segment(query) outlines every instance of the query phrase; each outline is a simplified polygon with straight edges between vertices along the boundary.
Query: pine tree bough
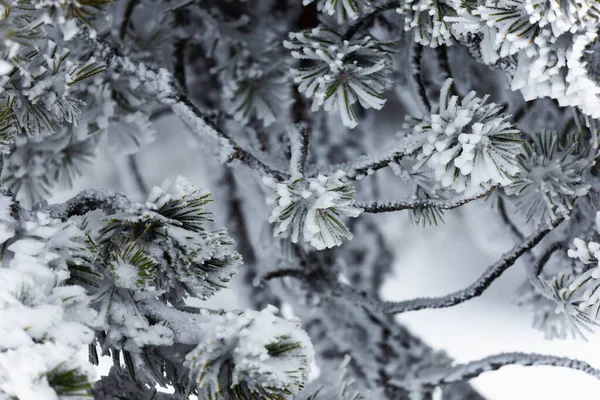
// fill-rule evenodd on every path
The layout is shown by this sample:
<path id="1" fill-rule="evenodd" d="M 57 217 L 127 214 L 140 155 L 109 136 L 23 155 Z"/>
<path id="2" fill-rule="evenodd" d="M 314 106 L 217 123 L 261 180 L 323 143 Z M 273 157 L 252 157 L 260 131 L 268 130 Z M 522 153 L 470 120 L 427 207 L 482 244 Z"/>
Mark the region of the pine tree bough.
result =
<path id="1" fill-rule="evenodd" d="M 280 400 L 437 399 L 483 400 L 467 381 L 483 373 L 511 365 L 566 367 L 599 378 L 600 373 L 588 363 L 559 356 L 508 352 L 461 365 L 421 341 L 394 318 L 397 313 L 456 306 L 481 295 L 521 258 L 528 278 L 517 290 L 517 304 L 533 314 L 533 325 L 549 338 L 587 338 L 600 323 L 600 185 L 598 178 L 600 95 L 600 8 L 594 0 L 405 0 L 252 0 L 155 1 L 137 0 L 8 0 L 0 4 L 0 399 L 119 399 Z M 402 277 L 403 256 L 420 235 L 405 234 L 394 253 L 395 228 L 404 230 L 443 223 L 443 212 L 469 204 L 448 229 L 472 225 L 472 212 L 498 217 L 514 246 L 469 286 L 444 296 L 383 302 L 380 293 L 394 271 Z M 62 190 L 90 184 L 76 181 L 84 174 L 103 185 L 121 181 L 121 191 L 89 188 L 62 203 L 49 204 Z M 205 301 L 229 287 L 244 310 L 211 309 Z M 182 167 L 215 190 L 215 196 L 168 169 Z M 113 362 L 109 373 L 97 380 L 93 371 L 102 362 Z M 88 173 L 101 152 L 108 172 Z M 172 174 L 178 178 L 150 189 L 145 182 Z M 401 210 L 409 210 L 412 228 L 404 225 Z M 196 144 L 213 157 L 200 157 Z M 182 122 L 193 137 L 182 137 Z M 188 169 L 191 156 L 202 162 Z M 363 215 L 386 213 L 386 218 Z"/>

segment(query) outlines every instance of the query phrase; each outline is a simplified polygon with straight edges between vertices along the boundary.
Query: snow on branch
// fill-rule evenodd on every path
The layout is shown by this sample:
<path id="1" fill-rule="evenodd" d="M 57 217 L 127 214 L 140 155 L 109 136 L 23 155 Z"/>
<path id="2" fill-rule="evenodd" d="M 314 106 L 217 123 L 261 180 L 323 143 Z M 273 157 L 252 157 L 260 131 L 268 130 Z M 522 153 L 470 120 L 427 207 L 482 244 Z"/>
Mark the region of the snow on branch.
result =
<path id="1" fill-rule="evenodd" d="M 520 258 L 525 253 L 537 245 L 541 240 L 565 219 L 562 218 L 557 220 L 547 227 L 543 227 L 538 229 L 529 236 L 520 244 L 504 255 L 500 260 L 493 264 L 482 274 L 480 278 L 467 287 L 458 291 L 441 297 L 419 298 L 405 301 L 395 302 L 383 302 L 378 306 L 378 310 L 386 314 L 396 314 L 430 308 L 444 308 L 453 306 L 479 296 L 498 278 Z"/>
<path id="2" fill-rule="evenodd" d="M 189 97 L 178 89 L 172 76 L 168 71 L 162 68 L 157 68 L 136 62 L 120 54 L 120 52 L 108 43 L 97 38 L 93 43 L 97 50 L 101 54 L 104 61 L 114 72 L 133 76 L 149 91 L 155 94 L 158 100 L 170 106 L 174 113 L 192 128 L 194 132 L 202 138 L 216 144 L 222 162 L 230 163 L 236 159 L 245 165 L 257 171 L 264 176 L 272 177 L 279 181 L 284 180 L 287 175 L 271 168 L 239 145 L 230 135 L 217 125 L 191 101 Z"/>
<path id="3" fill-rule="evenodd" d="M 131 202 L 124 195 L 111 190 L 88 189 L 81 192 L 74 197 L 64 203 L 43 207 L 49 212 L 52 217 L 64 220 L 74 216 L 81 216 L 93 210 L 102 210 L 107 214 L 113 214 L 118 211 L 126 209 L 131 206 Z"/>
<path id="4" fill-rule="evenodd" d="M 481 199 L 498 187 L 496 185 L 488 190 L 472 196 L 455 199 L 446 200 L 436 199 L 419 199 L 380 203 L 375 201 L 369 202 L 357 203 L 356 206 L 363 209 L 366 213 L 381 213 L 397 211 L 409 209 L 411 210 L 429 208 L 435 207 L 435 208 L 447 210 L 457 208 L 475 200 Z"/>
<path id="5" fill-rule="evenodd" d="M 528 353 L 513 352 L 494 355 L 475 361 L 464 364 L 441 368 L 431 371 L 420 376 L 402 381 L 396 381 L 390 382 L 391 385 L 408 389 L 432 387 L 447 384 L 462 382 L 476 377 L 485 372 L 497 370 L 505 366 L 515 365 L 526 366 L 549 366 L 567 368 L 581 371 L 597 379 L 600 379 L 600 370 L 594 368 L 586 362 L 565 357 Z"/>

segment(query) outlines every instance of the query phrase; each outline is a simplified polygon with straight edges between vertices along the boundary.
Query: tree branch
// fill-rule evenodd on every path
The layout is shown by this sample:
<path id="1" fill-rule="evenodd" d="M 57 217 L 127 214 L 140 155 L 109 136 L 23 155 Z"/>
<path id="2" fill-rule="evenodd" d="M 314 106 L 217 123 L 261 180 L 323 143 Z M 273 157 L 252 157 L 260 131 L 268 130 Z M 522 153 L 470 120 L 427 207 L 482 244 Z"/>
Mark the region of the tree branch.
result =
<path id="1" fill-rule="evenodd" d="M 370 22 L 381 13 L 390 10 L 395 9 L 400 6 L 400 1 L 392 1 L 381 5 L 377 7 L 372 11 L 368 14 L 361 17 L 352 24 L 348 29 L 343 36 L 343 40 L 349 40 L 366 24 Z"/>
<path id="2" fill-rule="evenodd" d="M 192 102 L 190 98 L 178 88 L 171 74 L 164 69 L 135 62 L 124 56 L 116 49 L 104 40 L 96 38 L 93 43 L 104 62 L 117 72 L 123 72 L 137 76 L 155 92 L 158 100 L 170 106 L 175 114 L 181 118 L 203 139 L 215 142 L 219 149 L 220 158 L 224 162 L 229 163 L 237 159 L 245 165 L 257 171 L 261 174 L 272 177 L 279 181 L 284 180 L 289 176 L 282 172 L 272 169 L 243 148 L 226 132 L 218 126 Z"/>
<path id="3" fill-rule="evenodd" d="M 416 388 L 420 387 L 429 388 L 452 383 L 462 382 L 476 377 L 485 372 L 497 370 L 505 366 L 515 365 L 526 366 L 549 366 L 567 368 L 581 371 L 597 379 L 600 379 L 600 370 L 594 368 L 586 362 L 558 356 L 537 354 L 532 354 L 515 352 L 494 355 L 475 361 L 448 367 L 444 366 L 412 379 L 401 381 L 394 381 L 390 384 L 403 388 Z"/>
<path id="4" fill-rule="evenodd" d="M 47 205 L 42 206 L 49 213 L 51 217 L 65 220 L 74 216 L 82 216 L 91 211 L 96 210 L 102 210 L 107 214 L 113 214 L 121 210 L 127 209 L 131 206 L 131 202 L 125 195 L 109 190 L 102 190 L 88 189 L 81 192 L 71 199 L 61 204 Z"/>
<path id="5" fill-rule="evenodd" d="M 493 186 L 488 190 L 473 196 L 464 198 L 447 200 L 433 199 L 425 199 L 407 200 L 383 203 L 379 203 L 375 201 L 369 202 L 361 202 L 356 204 L 356 207 L 362 208 L 366 213 L 380 213 L 391 212 L 409 209 L 419 209 L 431 207 L 434 207 L 445 210 L 457 208 L 466 204 L 484 197 L 497 188 L 497 186 Z"/>
<path id="6" fill-rule="evenodd" d="M 141 172 L 136 158 L 134 154 L 129 155 L 127 160 L 129 168 L 134 178 L 138 190 L 143 197 L 149 193 L 149 189 L 147 184 Z"/>
<path id="7" fill-rule="evenodd" d="M 509 268 L 526 252 L 534 247 L 550 232 L 561 223 L 565 219 L 561 218 L 553 223 L 550 227 L 540 228 L 533 233 L 523 242 L 515 247 L 498 261 L 492 265 L 482 274 L 480 278 L 466 288 L 442 297 L 420 298 L 405 301 L 395 302 L 384 302 L 378 306 L 380 311 L 386 314 L 395 314 L 424 309 L 450 307 L 464 302 L 472 298 L 480 296 L 487 288 Z"/>

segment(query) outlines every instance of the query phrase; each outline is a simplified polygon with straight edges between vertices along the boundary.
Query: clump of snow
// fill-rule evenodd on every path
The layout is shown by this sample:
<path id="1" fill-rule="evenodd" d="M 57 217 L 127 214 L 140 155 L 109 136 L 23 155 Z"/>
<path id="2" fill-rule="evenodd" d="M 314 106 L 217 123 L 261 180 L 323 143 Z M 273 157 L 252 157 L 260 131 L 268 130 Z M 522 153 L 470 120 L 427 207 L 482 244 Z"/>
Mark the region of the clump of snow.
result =
<path id="1" fill-rule="evenodd" d="M 79 237 L 82 233 L 71 224 L 52 219 L 42 212 L 29 216 L 23 216 L 24 220 L 15 232 L 15 240 L 6 248 L 13 258 L 8 262 L 6 252 L 0 271 L 0 309 L 2 313 L 0 324 L 0 395 L 25 399 L 55 400 L 59 398 L 50 386 L 47 377 L 53 372 L 74 369 L 91 378 L 94 374 L 92 366 L 80 358 L 80 353 L 95 337 L 90 327 L 97 315 L 89 306 L 89 300 L 83 288 L 76 286 L 66 286 L 65 281 L 70 277 L 65 260 L 77 257 Z M 5 213 L 0 213 L 2 220 L 6 218 Z"/>

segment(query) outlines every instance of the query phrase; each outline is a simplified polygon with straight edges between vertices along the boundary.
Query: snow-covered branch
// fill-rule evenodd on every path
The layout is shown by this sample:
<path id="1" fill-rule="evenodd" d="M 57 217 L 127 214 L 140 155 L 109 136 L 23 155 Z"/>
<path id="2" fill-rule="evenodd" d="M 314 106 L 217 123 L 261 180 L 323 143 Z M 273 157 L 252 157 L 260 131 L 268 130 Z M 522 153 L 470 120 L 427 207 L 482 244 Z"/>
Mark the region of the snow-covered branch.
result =
<path id="1" fill-rule="evenodd" d="M 585 373 L 597 379 L 600 379 L 600 370 L 594 368 L 586 362 L 569 358 L 550 355 L 535 354 L 514 352 L 494 355 L 472 362 L 442 368 L 438 368 L 434 371 L 426 371 L 421 375 L 408 380 L 391 382 L 391 384 L 400 387 L 408 389 L 414 389 L 432 387 L 464 381 L 474 378 L 485 372 L 494 371 L 506 366 L 516 365 L 523 366 L 549 366 L 574 369 Z"/>
<path id="2" fill-rule="evenodd" d="M 124 195 L 111 190 L 92 189 L 88 189 L 81 192 L 74 197 L 64 203 L 44 206 L 44 209 L 48 211 L 53 218 L 64 220 L 74 216 L 81 216 L 93 210 L 102 210 L 107 214 L 113 214 L 118 211 L 127 209 L 131 206 L 131 202 Z"/>
<path id="3" fill-rule="evenodd" d="M 543 227 L 538 229 L 529 236 L 520 244 L 516 246 L 509 252 L 503 255 L 501 259 L 492 265 L 482 274 L 480 278 L 467 287 L 458 291 L 441 297 L 421 298 L 397 302 L 385 302 L 378 306 L 379 311 L 388 314 L 396 314 L 430 308 L 444 308 L 453 306 L 479 296 L 526 252 L 530 250 L 538 244 L 541 240 L 564 220 L 561 218 L 554 222 L 548 227 Z"/>
<path id="4" fill-rule="evenodd" d="M 357 203 L 356 206 L 363 209 L 366 213 L 380 213 L 391 212 L 409 209 L 413 210 L 433 207 L 446 210 L 457 208 L 466 204 L 484 197 L 498 187 L 496 185 L 488 190 L 473 196 L 465 197 L 457 199 L 446 200 L 434 199 L 425 199 L 407 200 L 381 203 L 374 201 Z"/>
<path id="5" fill-rule="evenodd" d="M 124 56 L 116 49 L 104 40 L 98 39 L 92 42 L 102 56 L 105 63 L 113 70 L 119 73 L 133 76 L 146 86 L 148 90 L 156 95 L 157 99 L 170 106 L 175 114 L 191 127 L 194 133 L 206 140 L 214 143 L 219 151 L 220 160 L 227 163 L 238 160 L 245 165 L 257 171 L 263 176 L 272 177 L 279 181 L 284 180 L 288 175 L 272 169 L 238 144 L 232 136 L 217 125 L 203 112 L 197 107 L 187 95 L 178 89 L 171 74 L 164 69 L 135 62 Z"/>

